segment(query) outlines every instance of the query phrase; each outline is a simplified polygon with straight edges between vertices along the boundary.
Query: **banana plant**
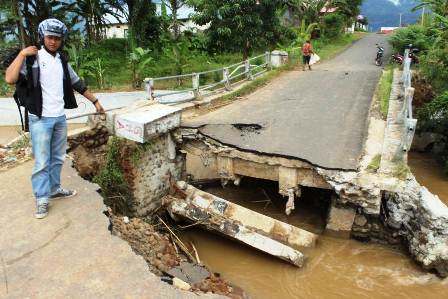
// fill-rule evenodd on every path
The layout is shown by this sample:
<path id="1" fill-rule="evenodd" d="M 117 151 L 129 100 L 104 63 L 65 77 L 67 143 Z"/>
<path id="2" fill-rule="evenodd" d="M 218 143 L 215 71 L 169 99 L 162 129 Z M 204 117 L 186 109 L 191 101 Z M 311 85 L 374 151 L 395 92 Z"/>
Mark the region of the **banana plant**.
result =
<path id="1" fill-rule="evenodd" d="M 170 47 L 164 49 L 164 53 L 166 57 L 167 57 L 172 61 L 175 66 L 175 71 L 176 75 L 182 75 L 185 67 L 188 66 L 187 59 L 187 58 L 189 54 L 189 50 L 188 43 L 184 41 L 180 41 L 180 42 L 175 43 Z M 178 85 L 180 86 L 182 84 L 182 80 L 178 79 Z"/>
<path id="2" fill-rule="evenodd" d="M 78 49 L 73 43 L 69 49 L 68 47 L 68 52 L 70 60 L 70 63 L 74 70 L 78 75 L 82 79 L 86 81 L 88 77 L 95 77 L 92 69 L 94 64 L 92 54 L 85 51 L 82 46 Z"/>
<path id="3" fill-rule="evenodd" d="M 144 49 L 140 47 L 135 47 L 129 55 L 129 62 L 131 66 L 132 72 L 132 83 L 134 88 L 137 88 L 141 86 L 141 80 L 142 82 L 141 74 L 143 70 L 153 59 L 153 58 L 149 56 L 150 52 L 152 52 L 148 49 Z"/>
<path id="4" fill-rule="evenodd" d="M 92 66 L 92 70 L 96 80 L 97 84 L 97 85 L 100 89 L 104 89 L 105 87 L 105 72 L 106 70 L 103 65 L 103 60 L 100 58 L 96 58 L 93 62 Z"/>

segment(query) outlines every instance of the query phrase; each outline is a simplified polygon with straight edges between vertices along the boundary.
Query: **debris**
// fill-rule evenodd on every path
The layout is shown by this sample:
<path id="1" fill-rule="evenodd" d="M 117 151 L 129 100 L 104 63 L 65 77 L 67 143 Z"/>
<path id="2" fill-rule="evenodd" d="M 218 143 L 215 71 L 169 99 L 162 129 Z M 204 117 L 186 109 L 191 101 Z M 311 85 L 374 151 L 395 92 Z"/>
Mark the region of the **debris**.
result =
<path id="1" fill-rule="evenodd" d="M 176 277 L 192 285 L 194 285 L 210 277 L 211 273 L 203 266 L 195 264 L 185 262 L 181 262 L 180 265 L 173 268 L 166 273 L 172 276 Z"/>
<path id="2" fill-rule="evenodd" d="M 174 277 L 173 280 L 173 286 L 174 286 L 179 289 L 183 290 L 188 291 L 191 289 L 191 286 L 187 283 L 183 281 L 176 277 Z"/>
<path id="3" fill-rule="evenodd" d="M 202 264 L 201 263 L 196 247 L 195 247 L 193 242 L 190 242 L 191 245 L 195 254 L 195 257 L 198 264 Z"/>
<path id="4" fill-rule="evenodd" d="M 303 265 L 304 261 L 304 257 L 302 253 L 296 250 L 297 247 L 311 247 L 315 245 L 317 236 L 311 233 L 237 205 L 202 191 L 192 186 L 188 185 L 184 192 L 187 194 L 186 199 L 179 199 L 171 201 L 168 207 L 169 213 L 196 223 L 201 223 L 206 229 L 223 234 L 255 248 L 289 262 L 299 267 Z"/>
<path id="5" fill-rule="evenodd" d="M 157 216 L 159 220 L 168 230 L 175 239 L 174 240 L 175 242 L 188 257 L 190 260 L 194 262 L 195 260 L 195 259 L 188 250 L 188 249 L 185 245 L 171 229 L 159 216 Z"/>

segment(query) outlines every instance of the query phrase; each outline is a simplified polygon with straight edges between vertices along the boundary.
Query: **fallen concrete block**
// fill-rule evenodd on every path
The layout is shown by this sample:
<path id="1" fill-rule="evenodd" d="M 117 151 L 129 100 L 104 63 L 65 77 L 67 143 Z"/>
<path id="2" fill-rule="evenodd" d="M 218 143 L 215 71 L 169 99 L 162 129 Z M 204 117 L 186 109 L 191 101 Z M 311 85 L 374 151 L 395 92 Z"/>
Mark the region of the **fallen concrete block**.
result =
<path id="1" fill-rule="evenodd" d="M 304 263 L 304 257 L 302 253 L 292 248 L 258 233 L 222 216 L 218 216 L 211 211 L 200 208 L 190 201 L 181 199 L 170 202 L 168 208 L 169 212 L 177 217 L 179 216 L 190 221 L 199 223 L 209 230 L 220 233 L 239 241 L 266 253 L 272 255 L 289 262 L 299 267 L 302 267 Z"/>
<path id="2" fill-rule="evenodd" d="M 187 198 L 183 199 L 176 199 L 171 201 L 168 205 L 168 210 L 175 220 L 181 218 L 200 224 L 210 231 L 218 232 L 264 252 L 289 262 L 299 267 L 303 266 L 305 257 L 297 248 L 302 247 L 311 247 L 315 245 L 317 239 L 317 235 L 274 219 L 237 205 L 215 196 L 211 195 L 183 182 L 178 182 L 177 186 L 182 189 Z"/>
<path id="3" fill-rule="evenodd" d="M 178 182 L 178 187 L 184 190 L 190 200 L 197 206 L 203 209 L 207 209 L 216 214 L 241 224 L 260 233 L 284 244 L 292 247 L 296 249 L 314 247 L 316 243 L 318 236 L 312 233 L 259 213 L 230 202 L 218 197 L 205 192 L 183 182 Z"/>

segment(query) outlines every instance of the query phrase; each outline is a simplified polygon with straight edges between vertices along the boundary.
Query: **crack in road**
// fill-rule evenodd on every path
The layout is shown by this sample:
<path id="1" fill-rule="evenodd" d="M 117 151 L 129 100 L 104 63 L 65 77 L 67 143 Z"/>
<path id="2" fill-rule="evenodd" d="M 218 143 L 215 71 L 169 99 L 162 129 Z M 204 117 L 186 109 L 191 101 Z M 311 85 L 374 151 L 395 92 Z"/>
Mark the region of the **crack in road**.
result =
<path id="1" fill-rule="evenodd" d="M 69 219 L 68 221 L 64 223 L 63 227 L 59 228 L 55 233 L 53 237 L 52 237 L 46 242 L 40 246 L 34 249 L 27 252 L 16 258 L 6 262 L 6 265 L 10 266 L 21 260 L 22 260 L 30 256 L 37 251 L 41 250 L 49 245 L 59 237 L 62 233 L 65 230 L 71 225 L 71 221 Z"/>

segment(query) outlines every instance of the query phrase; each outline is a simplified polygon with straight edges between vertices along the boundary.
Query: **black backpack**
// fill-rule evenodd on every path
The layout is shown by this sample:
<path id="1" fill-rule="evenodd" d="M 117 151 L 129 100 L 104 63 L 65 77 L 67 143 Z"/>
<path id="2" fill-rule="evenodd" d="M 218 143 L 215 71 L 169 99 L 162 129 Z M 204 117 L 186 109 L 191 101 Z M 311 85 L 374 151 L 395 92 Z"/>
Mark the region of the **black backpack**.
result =
<path id="1" fill-rule="evenodd" d="M 32 91 L 33 87 L 33 76 L 32 67 L 36 59 L 36 56 L 27 56 L 26 61 L 27 74 L 26 78 L 21 74 L 19 75 L 19 79 L 16 84 L 16 88 L 13 96 L 18 108 L 21 121 L 22 130 L 29 133 L 29 125 L 28 120 L 29 120 L 27 107 L 26 102 L 30 95 Z M 23 118 L 21 107 L 24 107 L 24 116 Z"/>

